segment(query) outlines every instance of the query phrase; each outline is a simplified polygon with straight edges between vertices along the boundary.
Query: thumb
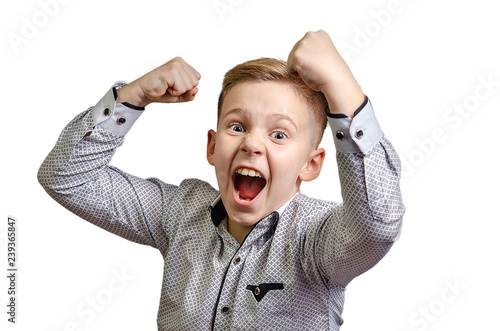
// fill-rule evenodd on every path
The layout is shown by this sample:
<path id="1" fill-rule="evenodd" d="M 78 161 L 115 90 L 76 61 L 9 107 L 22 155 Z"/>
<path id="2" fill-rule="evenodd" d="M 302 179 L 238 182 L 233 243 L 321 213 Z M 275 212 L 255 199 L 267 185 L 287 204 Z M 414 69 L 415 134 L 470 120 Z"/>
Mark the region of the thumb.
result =
<path id="1" fill-rule="evenodd" d="M 185 102 L 194 100 L 196 95 L 197 94 L 199 90 L 198 87 L 195 87 L 190 90 L 179 96 L 177 102 Z"/>

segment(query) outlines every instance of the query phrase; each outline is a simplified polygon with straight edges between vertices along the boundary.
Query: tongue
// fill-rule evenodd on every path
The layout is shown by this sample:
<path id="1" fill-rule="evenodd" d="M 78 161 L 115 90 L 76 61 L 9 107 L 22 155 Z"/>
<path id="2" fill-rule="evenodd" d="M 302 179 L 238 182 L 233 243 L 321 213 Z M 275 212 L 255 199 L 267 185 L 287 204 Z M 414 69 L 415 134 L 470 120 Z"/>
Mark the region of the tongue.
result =
<path id="1" fill-rule="evenodd" d="M 256 197 L 265 185 L 266 181 L 262 178 L 246 176 L 238 176 L 237 184 L 237 188 L 241 197 L 245 199 L 252 199 Z"/>

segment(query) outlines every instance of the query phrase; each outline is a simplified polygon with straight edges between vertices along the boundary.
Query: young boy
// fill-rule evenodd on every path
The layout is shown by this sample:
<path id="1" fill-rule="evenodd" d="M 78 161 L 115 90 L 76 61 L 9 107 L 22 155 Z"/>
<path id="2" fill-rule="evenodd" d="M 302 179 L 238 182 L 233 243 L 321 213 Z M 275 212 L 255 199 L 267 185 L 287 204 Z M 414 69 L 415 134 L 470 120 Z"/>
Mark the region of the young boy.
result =
<path id="1" fill-rule="evenodd" d="M 380 129 L 370 104 L 326 33 L 320 31 L 306 34 L 293 48 L 287 62 L 270 59 L 250 61 L 235 67 L 226 74 L 219 100 L 217 130 L 208 131 L 207 160 L 215 169 L 219 190 L 200 180 L 188 179 L 177 186 L 166 184 L 157 179 L 137 178 L 108 165 L 116 148 L 122 144 L 125 135 L 148 104 L 192 101 L 195 97 L 200 74 L 180 58 L 176 58 L 129 84 L 118 83 L 93 107 L 76 117 L 63 131 L 57 143 L 40 168 L 38 178 L 43 187 L 54 199 L 79 216 L 107 230 L 130 240 L 158 248 L 164 259 L 164 277 L 157 323 L 159 330 L 338 330 L 343 321 L 341 317 L 346 286 L 354 278 L 374 266 L 388 251 L 399 235 L 404 211 L 399 190 L 400 164 L 395 151 Z M 310 198 L 298 192 L 301 182 L 314 180 L 320 174 L 325 154 L 324 149 L 318 147 L 326 125 L 325 107 L 334 136 L 344 204 Z"/>

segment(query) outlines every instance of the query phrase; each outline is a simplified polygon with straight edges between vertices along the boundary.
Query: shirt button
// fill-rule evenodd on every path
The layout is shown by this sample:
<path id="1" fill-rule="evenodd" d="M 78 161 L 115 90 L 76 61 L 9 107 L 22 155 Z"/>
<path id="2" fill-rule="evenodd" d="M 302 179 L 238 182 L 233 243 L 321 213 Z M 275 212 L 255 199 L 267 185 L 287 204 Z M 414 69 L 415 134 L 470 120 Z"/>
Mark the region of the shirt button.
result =
<path id="1" fill-rule="evenodd" d="M 124 117 L 120 117 L 119 119 L 118 117 L 117 123 L 120 125 L 124 124 L 126 122 L 126 118 Z"/>
<path id="2" fill-rule="evenodd" d="M 228 314 L 230 312 L 230 308 L 228 306 L 224 306 L 221 308 L 221 312 L 224 314 Z"/>
<path id="3" fill-rule="evenodd" d="M 110 109 L 109 108 L 105 108 L 103 112 L 104 116 L 109 116 L 110 112 Z"/>
<path id="4" fill-rule="evenodd" d="M 239 256 L 235 258 L 234 263 L 235 264 L 237 265 L 238 264 L 241 262 L 241 257 Z"/>
<path id="5" fill-rule="evenodd" d="M 336 136 L 336 138 L 342 141 L 342 139 L 343 141 L 345 136 L 344 133 L 342 131 L 337 131 Z"/>
<path id="6" fill-rule="evenodd" d="M 363 138 L 364 134 L 364 132 L 360 129 L 358 130 L 357 130 L 355 135 L 357 139 L 359 139 Z"/>

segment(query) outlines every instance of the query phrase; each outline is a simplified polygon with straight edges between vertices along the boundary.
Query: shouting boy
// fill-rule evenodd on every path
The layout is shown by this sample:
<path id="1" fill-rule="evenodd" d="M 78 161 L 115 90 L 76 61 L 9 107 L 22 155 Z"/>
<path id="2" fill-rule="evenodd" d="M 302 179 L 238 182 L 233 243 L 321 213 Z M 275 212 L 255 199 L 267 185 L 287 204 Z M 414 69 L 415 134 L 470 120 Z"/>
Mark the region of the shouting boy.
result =
<path id="1" fill-rule="evenodd" d="M 218 104 L 217 131 L 208 131 L 207 160 L 215 169 L 218 191 L 202 180 L 187 179 L 178 186 L 167 184 L 157 179 L 140 179 L 108 165 L 117 147 L 121 145 L 126 134 L 148 104 L 193 101 L 198 90 L 199 73 L 180 58 L 175 58 L 129 84 L 116 83 L 96 105 L 81 114 L 68 124 L 39 170 L 38 179 L 47 192 L 58 202 L 79 216 L 107 230 L 130 240 L 158 248 L 164 258 L 164 276 L 157 323 L 160 330 L 339 330 L 346 287 L 352 279 L 374 266 L 388 251 L 399 235 L 404 211 L 399 188 L 400 162 L 390 142 L 384 137 L 370 103 L 325 31 L 308 32 L 292 49 L 287 62 L 265 58 L 243 63 L 230 70 L 225 76 Z M 326 150 L 318 147 L 326 127 L 327 117 L 334 136 L 343 203 L 334 203 L 308 197 L 299 192 L 301 183 L 319 177 Z"/>

